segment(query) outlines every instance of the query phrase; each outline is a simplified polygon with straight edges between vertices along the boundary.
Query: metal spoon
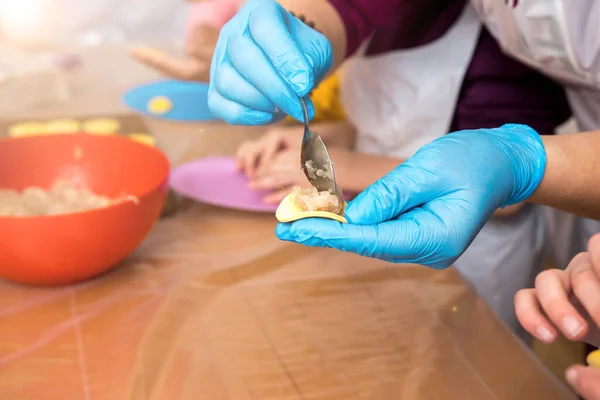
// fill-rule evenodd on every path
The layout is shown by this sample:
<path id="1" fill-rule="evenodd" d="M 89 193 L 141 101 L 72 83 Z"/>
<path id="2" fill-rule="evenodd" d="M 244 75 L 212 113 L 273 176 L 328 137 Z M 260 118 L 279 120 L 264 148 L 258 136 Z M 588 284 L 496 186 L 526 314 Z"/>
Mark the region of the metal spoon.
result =
<path id="1" fill-rule="evenodd" d="M 335 176 L 334 167 L 326 147 L 321 138 L 317 133 L 310 131 L 308 123 L 308 115 L 305 100 L 300 97 L 300 102 L 303 110 L 304 118 L 304 131 L 301 150 L 301 167 L 309 182 L 319 191 L 327 191 L 337 196 L 342 205 L 344 201 L 342 190 L 337 186 Z"/>

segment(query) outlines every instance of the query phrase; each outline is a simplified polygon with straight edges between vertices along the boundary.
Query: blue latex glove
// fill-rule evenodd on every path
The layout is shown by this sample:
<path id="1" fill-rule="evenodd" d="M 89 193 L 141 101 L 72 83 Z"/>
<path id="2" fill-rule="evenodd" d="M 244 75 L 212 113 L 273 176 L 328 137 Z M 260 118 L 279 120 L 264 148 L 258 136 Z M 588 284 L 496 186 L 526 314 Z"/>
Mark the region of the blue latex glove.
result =
<path id="1" fill-rule="evenodd" d="M 449 134 L 423 147 L 411 158 L 368 188 L 349 204 L 346 211 L 347 225 L 324 219 L 307 219 L 288 224 L 279 224 L 276 231 L 278 238 L 311 246 L 328 247 L 394 262 L 421 264 L 439 269 L 448 267 L 462 254 L 497 208 L 519 203 L 531 196 L 541 182 L 545 169 L 546 157 L 541 138 L 533 129 L 522 125 L 506 125 L 500 128 L 464 131 Z"/>
<path id="2" fill-rule="evenodd" d="M 331 45 L 326 37 L 294 17 L 274 0 L 249 0 L 231 20 L 222 28 L 211 66 L 210 83 L 208 101 L 211 112 L 217 117 L 231 124 L 250 125 L 268 124 L 283 119 L 287 114 L 299 120 L 303 118 L 299 98 L 307 95 L 312 89 L 314 85 L 322 80 L 332 65 L 333 53 Z M 314 107 L 310 101 L 307 105 L 310 119 L 314 118 Z"/>

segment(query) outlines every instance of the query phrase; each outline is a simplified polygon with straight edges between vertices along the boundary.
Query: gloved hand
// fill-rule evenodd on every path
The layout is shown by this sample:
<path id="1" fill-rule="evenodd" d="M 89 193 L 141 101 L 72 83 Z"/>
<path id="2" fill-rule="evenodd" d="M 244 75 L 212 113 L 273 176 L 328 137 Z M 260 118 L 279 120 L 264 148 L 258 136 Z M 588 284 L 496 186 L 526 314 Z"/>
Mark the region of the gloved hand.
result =
<path id="1" fill-rule="evenodd" d="M 545 169 L 546 157 L 541 138 L 533 129 L 522 125 L 506 125 L 499 128 L 464 131 L 449 134 L 423 147 L 411 158 L 368 188 L 349 204 L 346 211 L 347 225 L 324 219 L 307 219 L 288 224 L 279 224 L 276 231 L 280 239 L 318 247 L 330 247 L 392 262 L 421 264 L 439 269 L 448 267 L 463 253 L 492 214 L 497 208 L 518 203 L 530 197 L 541 182 Z"/>
<path id="2" fill-rule="evenodd" d="M 314 85 L 323 79 L 333 62 L 333 51 L 328 39 L 293 16 L 274 0 L 249 0 L 231 20 L 222 28 L 212 62 L 208 103 L 213 114 L 231 124 L 252 125 L 268 124 L 283 119 L 286 113 L 297 119 L 302 121 L 302 112 L 298 96 L 304 97 L 311 91 Z M 314 106 L 308 100 L 309 118 L 314 117 Z"/>

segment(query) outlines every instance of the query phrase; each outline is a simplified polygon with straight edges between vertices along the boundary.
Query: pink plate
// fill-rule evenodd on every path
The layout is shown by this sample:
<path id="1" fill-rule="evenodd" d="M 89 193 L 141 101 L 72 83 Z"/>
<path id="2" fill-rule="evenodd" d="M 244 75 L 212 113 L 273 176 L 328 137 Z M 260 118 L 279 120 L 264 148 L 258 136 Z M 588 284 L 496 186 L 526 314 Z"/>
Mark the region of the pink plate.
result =
<path id="1" fill-rule="evenodd" d="M 244 174 L 236 169 L 235 158 L 231 157 L 211 157 L 190 162 L 174 169 L 171 174 L 170 181 L 171 188 L 176 192 L 192 199 L 205 203 L 222 207 L 255 212 L 275 212 L 278 204 L 267 204 L 263 202 L 263 198 L 268 193 L 255 191 L 248 187 L 248 181 Z"/>

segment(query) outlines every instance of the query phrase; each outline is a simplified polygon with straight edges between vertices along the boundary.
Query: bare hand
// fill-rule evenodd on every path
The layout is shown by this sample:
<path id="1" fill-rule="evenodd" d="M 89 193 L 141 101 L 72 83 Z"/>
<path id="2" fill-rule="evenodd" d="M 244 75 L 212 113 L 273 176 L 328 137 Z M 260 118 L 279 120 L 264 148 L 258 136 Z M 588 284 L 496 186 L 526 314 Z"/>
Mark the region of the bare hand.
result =
<path id="1" fill-rule="evenodd" d="M 270 162 L 262 167 L 258 172 L 255 178 L 250 181 L 250 188 L 257 190 L 271 191 L 272 193 L 265 197 L 264 201 L 267 203 L 279 203 L 296 187 L 307 188 L 311 186 L 301 168 L 300 161 L 300 154 L 299 149 L 288 149 L 278 152 Z"/>
<path id="2" fill-rule="evenodd" d="M 570 383 L 580 396 L 587 400 L 600 400 L 600 372 L 597 368 L 580 366 L 573 366 L 567 370 L 566 376 L 569 383 Z"/>
<path id="3" fill-rule="evenodd" d="M 150 48 L 139 48 L 132 50 L 132 57 L 142 63 L 166 75 L 179 80 L 208 82 L 210 75 L 210 67 L 212 58 L 217 41 L 219 30 L 215 27 L 203 25 L 197 25 L 193 29 L 186 41 L 186 58 L 180 58 L 171 56 Z"/>
<path id="4" fill-rule="evenodd" d="M 296 166 L 300 169 L 300 162 L 299 160 L 303 128 L 299 126 L 280 126 L 271 127 L 263 136 L 256 140 L 244 142 L 238 149 L 236 157 L 238 169 L 245 173 L 249 178 L 253 179 L 257 178 L 257 173 L 267 167 L 275 158 L 278 153 L 290 149 L 294 149 L 296 153 Z"/>
<path id="5" fill-rule="evenodd" d="M 559 331 L 567 338 L 573 340 L 581 340 L 594 344 L 599 344 L 600 332 L 598 328 L 600 324 L 600 234 L 589 239 L 588 252 L 577 254 L 564 271 L 556 269 L 544 271 L 537 276 L 534 289 L 524 289 L 519 291 L 515 297 L 516 312 L 520 322 L 527 331 L 542 341 L 548 343 L 555 342 Z"/>

